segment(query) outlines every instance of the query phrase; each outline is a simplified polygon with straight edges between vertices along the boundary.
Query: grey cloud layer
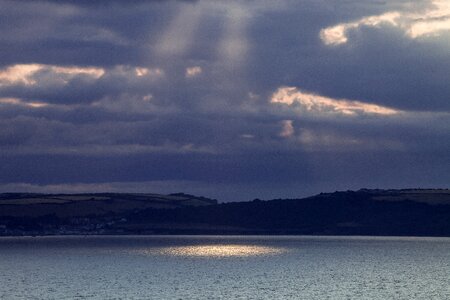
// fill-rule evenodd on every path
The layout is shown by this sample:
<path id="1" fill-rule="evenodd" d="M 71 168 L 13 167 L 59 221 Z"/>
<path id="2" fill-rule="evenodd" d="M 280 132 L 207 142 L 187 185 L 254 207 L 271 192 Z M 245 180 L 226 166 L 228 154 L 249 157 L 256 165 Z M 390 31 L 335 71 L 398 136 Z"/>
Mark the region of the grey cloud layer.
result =
<path id="1" fill-rule="evenodd" d="M 22 187 L 30 190 L 57 189 L 102 188 L 114 190 L 122 186 L 142 190 L 154 188 L 192 191 L 229 200 L 253 197 L 302 195 L 328 189 L 370 187 L 438 186 L 448 183 L 450 159 L 450 60 L 449 31 L 443 30 L 432 36 L 410 39 L 401 29 L 390 24 L 362 25 L 347 32 L 348 42 L 337 46 L 326 45 L 319 35 L 322 29 L 391 11 L 422 12 L 433 6 L 429 1 L 389 1 L 385 3 L 366 1 L 333 2 L 329 1 L 234 1 L 222 2 L 200 1 L 0 1 L 0 188 L 4 190 Z M 289 90 L 296 92 L 294 98 L 273 100 L 277 92 Z"/>

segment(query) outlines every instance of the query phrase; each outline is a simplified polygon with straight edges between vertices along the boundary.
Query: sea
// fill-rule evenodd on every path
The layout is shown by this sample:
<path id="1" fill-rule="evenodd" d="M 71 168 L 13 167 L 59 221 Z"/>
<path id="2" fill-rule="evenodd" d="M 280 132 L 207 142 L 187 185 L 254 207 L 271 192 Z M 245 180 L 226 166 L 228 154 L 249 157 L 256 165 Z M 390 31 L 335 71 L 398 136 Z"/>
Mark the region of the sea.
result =
<path id="1" fill-rule="evenodd" d="M 48 237 L 0 237 L 0 299 L 221 299 L 412 299 L 450 299 L 450 238 L 396 237 L 277 236 L 52 236 Z"/>

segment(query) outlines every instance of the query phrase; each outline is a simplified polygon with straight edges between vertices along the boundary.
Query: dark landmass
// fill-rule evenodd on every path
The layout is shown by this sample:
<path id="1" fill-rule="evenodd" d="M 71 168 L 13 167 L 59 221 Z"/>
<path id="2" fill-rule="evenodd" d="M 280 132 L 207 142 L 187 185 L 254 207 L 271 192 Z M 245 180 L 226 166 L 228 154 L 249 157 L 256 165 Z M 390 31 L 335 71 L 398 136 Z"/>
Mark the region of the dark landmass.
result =
<path id="1" fill-rule="evenodd" d="M 258 199 L 248 202 L 219 203 L 215 200 L 181 193 L 168 195 L 148 194 L 117 194 L 113 193 L 91 194 L 42 194 L 16 193 L 0 194 L 0 235 L 7 236 L 35 235 L 92 234 L 226 234 L 311 235 L 373 235 L 396 236 L 450 236 L 450 190 L 446 189 L 368 190 L 364 189 L 357 191 L 350 191 L 320 194 L 315 196 L 301 199 L 279 199 L 264 201 Z"/>

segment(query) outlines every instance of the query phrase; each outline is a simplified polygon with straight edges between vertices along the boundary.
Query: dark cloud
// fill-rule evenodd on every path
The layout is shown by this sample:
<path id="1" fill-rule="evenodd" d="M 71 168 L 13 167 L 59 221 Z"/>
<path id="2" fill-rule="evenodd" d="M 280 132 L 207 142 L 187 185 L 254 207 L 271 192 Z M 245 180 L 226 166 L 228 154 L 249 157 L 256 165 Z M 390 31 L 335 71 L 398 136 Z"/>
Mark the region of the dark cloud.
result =
<path id="1" fill-rule="evenodd" d="M 405 34 L 404 28 L 385 23 L 374 26 L 364 25 L 347 32 L 348 43 L 328 47 L 320 38 L 320 31 L 328 27 L 391 11 L 410 13 L 427 11 L 431 2 L 315 1 L 254 1 L 225 3 L 204 1 L 0 1 L 0 189 L 52 190 L 90 189 L 153 191 L 182 191 L 199 193 L 228 200 L 304 195 L 327 190 L 366 187 L 440 186 L 449 181 L 450 147 L 448 125 L 450 121 L 449 85 L 450 57 L 446 43 L 449 32 L 414 39 Z M 284 86 L 295 87 L 303 96 L 313 94 L 324 97 L 325 104 L 295 102 L 271 103 L 271 96 Z M 378 109 L 392 109 L 393 115 L 360 110 L 371 103 Z M 359 102 L 357 110 L 348 112 L 351 99 Z"/>

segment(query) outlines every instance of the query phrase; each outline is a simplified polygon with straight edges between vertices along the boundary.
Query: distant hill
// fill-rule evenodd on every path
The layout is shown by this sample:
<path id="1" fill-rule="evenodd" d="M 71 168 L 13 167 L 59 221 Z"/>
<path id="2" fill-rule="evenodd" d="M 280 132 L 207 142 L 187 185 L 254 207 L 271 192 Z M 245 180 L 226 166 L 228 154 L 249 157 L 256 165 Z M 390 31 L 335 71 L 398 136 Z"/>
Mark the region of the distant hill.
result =
<path id="1" fill-rule="evenodd" d="M 28 218 L 52 215 L 61 218 L 110 215 L 113 214 L 118 215 L 134 211 L 138 211 L 149 208 L 158 209 L 170 209 L 188 206 L 200 206 L 217 204 L 216 200 L 180 193 L 167 195 L 153 194 L 111 193 L 71 194 L 44 194 L 22 193 L 5 193 L 0 195 L 0 217 L 19 217 Z"/>
<path id="2" fill-rule="evenodd" d="M 362 189 L 358 191 L 350 191 L 327 193 L 300 199 L 278 199 L 265 201 L 257 199 L 247 202 L 218 203 L 214 200 L 180 193 L 169 195 L 143 194 L 88 194 L 68 195 L 0 194 L 0 235 L 83 234 L 290 234 L 313 235 L 351 235 L 450 236 L 450 189 L 434 189 L 376 190 Z"/>
<path id="3" fill-rule="evenodd" d="M 362 189 L 357 192 L 369 194 L 372 195 L 372 199 L 376 200 L 385 201 L 409 201 L 425 203 L 430 204 L 450 204 L 450 189 L 408 189 L 394 190 L 366 189 Z"/>

